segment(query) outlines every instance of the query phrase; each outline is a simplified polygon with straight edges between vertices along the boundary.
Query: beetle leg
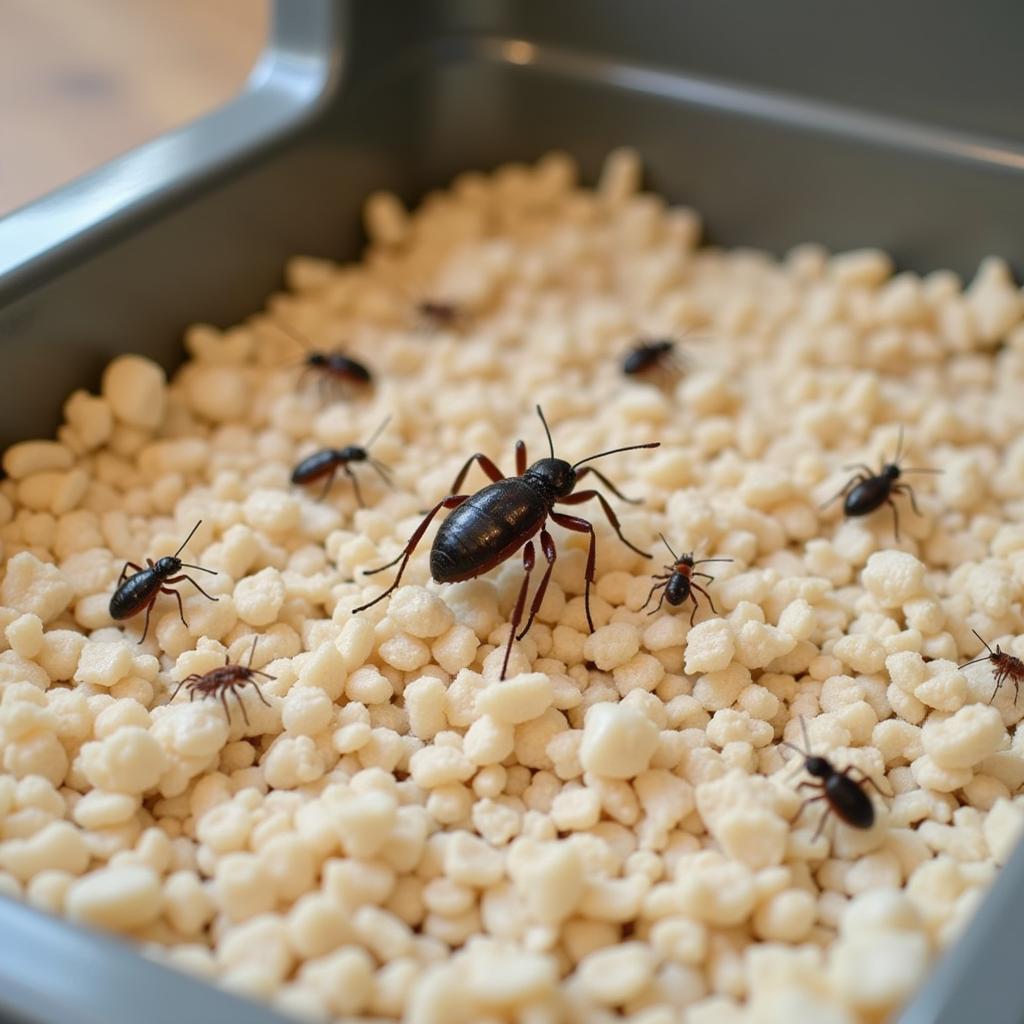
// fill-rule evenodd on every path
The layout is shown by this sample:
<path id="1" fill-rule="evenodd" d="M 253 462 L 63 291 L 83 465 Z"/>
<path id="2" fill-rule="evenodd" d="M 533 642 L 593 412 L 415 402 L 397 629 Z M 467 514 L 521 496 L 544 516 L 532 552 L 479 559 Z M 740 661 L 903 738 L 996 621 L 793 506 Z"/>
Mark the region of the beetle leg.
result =
<path id="1" fill-rule="evenodd" d="M 127 576 L 127 572 L 130 567 L 137 572 L 142 572 L 143 568 L 135 563 L 128 561 L 123 568 L 118 580 L 117 585 L 118 587 L 124 581 Z"/>
<path id="2" fill-rule="evenodd" d="M 170 578 L 164 582 L 168 584 L 184 581 L 188 581 L 204 596 L 213 601 L 218 601 L 218 597 L 208 594 L 196 581 L 186 574 L 184 574 Z M 180 604 L 180 596 L 177 591 L 171 590 L 166 585 L 160 588 L 165 593 L 169 593 L 174 594 L 179 597 L 179 606 Z"/>
<path id="3" fill-rule="evenodd" d="M 831 809 L 831 805 L 826 805 L 825 809 L 820 819 L 812 840 L 814 843 L 821 835 Z"/>
<path id="4" fill-rule="evenodd" d="M 141 645 L 145 640 L 148 630 L 151 612 L 153 606 L 156 596 L 155 592 L 146 605 L 146 613 L 144 623 L 144 628 L 143 633 L 138 642 Z"/>
<path id="5" fill-rule="evenodd" d="M 588 556 L 585 573 L 585 611 L 590 631 L 594 632 L 594 626 L 590 608 L 590 589 L 594 580 L 596 560 L 596 535 L 592 524 L 587 519 L 553 511 L 550 514 L 553 521 L 567 529 L 577 532 L 588 533 L 590 537 Z"/>
<path id="6" fill-rule="evenodd" d="M 858 766 L 852 766 L 846 771 L 847 775 L 854 771 L 858 772 L 861 777 L 853 780 L 859 785 L 865 782 L 870 784 L 880 796 L 886 796 L 873 778 L 865 772 Z"/>
<path id="7" fill-rule="evenodd" d="M 270 703 L 262 693 L 262 692 L 255 680 L 252 680 L 252 684 L 260 699 L 264 705 L 268 707 L 273 707 Z M 272 679 L 275 677 L 267 677 Z"/>
<path id="8" fill-rule="evenodd" d="M 353 488 L 357 502 L 360 508 L 365 508 L 365 504 L 362 497 L 359 482 L 356 476 L 348 465 L 344 465 L 343 470 L 352 482 Z"/>
<path id="9" fill-rule="evenodd" d="M 871 476 L 875 475 L 875 471 L 865 464 L 863 462 L 858 464 L 854 464 L 846 465 L 841 468 L 845 471 L 851 471 L 856 470 L 870 477 Z M 880 460 L 884 467 L 884 456 Z"/>
<path id="10" fill-rule="evenodd" d="M 484 473 L 494 482 L 498 482 L 506 478 L 499 468 L 488 456 L 478 452 L 469 457 L 457 475 L 450 489 L 450 493 L 454 495 L 459 491 L 473 463 L 478 462 Z"/>
<path id="11" fill-rule="evenodd" d="M 571 494 L 564 498 L 558 499 L 560 504 L 578 504 L 592 499 L 597 498 L 610 523 L 621 541 L 629 548 L 645 558 L 652 558 L 651 554 L 643 551 L 627 540 L 621 531 L 621 527 L 618 518 L 605 497 L 599 491 L 592 489 Z"/>
<path id="12" fill-rule="evenodd" d="M 389 488 L 393 487 L 391 476 L 391 469 L 386 465 L 371 457 L 368 462 L 381 478 L 385 484 Z"/>
<path id="13" fill-rule="evenodd" d="M 227 722 L 230 728 L 231 720 L 229 709 L 226 700 L 227 687 L 223 687 L 220 692 L 220 699 L 226 715 Z"/>
<path id="14" fill-rule="evenodd" d="M 182 623 L 188 628 L 183 612 L 182 598 L 179 592 L 166 586 L 161 587 L 162 592 L 175 596 L 179 606 L 179 613 Z M 167 581 L 168 583 L 172 582 L 176 582 L 185 577 L 176 577 Z"/>
<path id="15" fill-rule="evenodd" d="M 896 541 L 899 542 L 900 538 L 899 531 L 899 521 L 898 508 L 891 497 L 886 499 L 886 504 L 892 508 L 894 520 L 894 536 Z"/>
<path id="16" fill-rule="evenodd" d="M 500 679 L 504 681 L 513 641 L 516 637 L 516 631 L 522 619 L 530 578 L 535 562 L 535 550 L 531 539 L 524 544 L 523 553 L 524 576 L 510 622 L 510 631 L 501 670 Z"/>
<path id="17" fill-rule="evenodd" d="M 577 481 L 583 478 L 586 474 L 591 473 L 599 479 L 615 496 L 621 500 L 631 504 L 638 504 L 642 503 L 642 499 L 633 499 L 628 497 L 621 493 L 613 483 L 597 469 L 589 466 L 586 466 L 577 473 Z"/>
<path id="18" fill-rule="evenodd" d="M 870 475 L 860 472 L 850 479 L 841 490 L 819 506 L 819 509 L 823 510 L 841 497 L 845 497 L 846 495 L 853 487 L 867 479 L 870 479 Z M 852 467 L 843 467 L 847 469 Z"/>
<path id="19" fill-rule="evenodd" d="M 693 596 L 692 591 L 695 590 L 704 595 L 707 599 L 713 613 L 718 614 L 712 598 L 708 591 L 691 580 L 691 598 L 694 604 L 694 609 L 691 615 L 691 627 L 697 610 L 697 599 Z"/>
<path id="20" fill-rule="evenodd" d="M 540 608 L 546 592 L 557 555 L 557 551 L 553 539 L 546 529 L 542 529 L 540 536 L 540 545 L 547 561 L 547 566 L 533 599 L 527 623 L 517 637 L 519 641 L 526 635 L 533 623 L 534 619 Z"/>
<path id="21" fill-rule="evenodd" d="M 436 504 L 426 515 L 412 535 L 401 553 L 389 563 L 370 570 L 363 570 L 363 575 L 371 575 L 389 568 L 401 560 L 401 564 L 394 581 L 385 591 L 376 598 L 369 602 L 353 609 L 353 613 L 359 612 L 373 606 L 397 588 L 411 555 L 422 538 L 432 520 L 441 508 L 454 509 L 468 500 L 469 495 L 451 495 Z"/>
<path id="22" fill-rule="evenodd" d="M 656 576 L 651 588 L 644 603 L 639 610 L 643 610 L 647 607 L 651 600 L 655 591 L 660 588 L 667 588 L 667 584 L 669 577 L 658 577 Z M 660 608 L 666 596 L 662 593 L 658 606 L 649 613 L 649 615 L 655 614 Z M 663 582 L 656 582 L 661 579 Z"/>
<path id="23" fill-rule="evenodd" d="M 324 486 L 320 494 L 317 499 L 317 501 L 323 501 L 326 497 L 334 481 L 336 472 L 336 467 L 333 467 L 328 475 Z"/>
<path id="24" fill-rule="evenodd" d="M 694 572 L 690 575 L 694 576 L 698 576 L 702 577 L 706 579 L 710 582 L 714 582 L 714 577 L 707 573 L 701 572 Z"/>
<path id="25" fill-rule="evenodd" d="M 893 491 L 900 493 L 906 493 L 910 500 L 911 505 L 916 515 L 923 516 L 916 502 L 916 496 L 912 486 L 908 484 L 899 483 L 893 485 Z"/>
<path id="26" fill-rule="evenodd" d="M 518 476 L 522 476 L 525 472 L 527 468 L 527 451 L 526 444 L 521 439 L 516 442 L 515 450 L 516 472 Z"/>

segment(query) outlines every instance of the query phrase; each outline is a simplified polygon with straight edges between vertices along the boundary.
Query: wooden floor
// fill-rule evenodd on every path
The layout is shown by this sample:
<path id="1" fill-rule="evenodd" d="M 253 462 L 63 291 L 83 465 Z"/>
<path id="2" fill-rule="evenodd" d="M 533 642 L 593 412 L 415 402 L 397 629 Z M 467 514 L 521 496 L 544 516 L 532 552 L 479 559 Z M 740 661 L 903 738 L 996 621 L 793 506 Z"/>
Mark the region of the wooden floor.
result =
<path id="1" fill-rule="evenodd" d="M 223 103 L 241 89 L 267 34 L 267 0 L 0 0 L 0 216 L 140 143 Z"/>

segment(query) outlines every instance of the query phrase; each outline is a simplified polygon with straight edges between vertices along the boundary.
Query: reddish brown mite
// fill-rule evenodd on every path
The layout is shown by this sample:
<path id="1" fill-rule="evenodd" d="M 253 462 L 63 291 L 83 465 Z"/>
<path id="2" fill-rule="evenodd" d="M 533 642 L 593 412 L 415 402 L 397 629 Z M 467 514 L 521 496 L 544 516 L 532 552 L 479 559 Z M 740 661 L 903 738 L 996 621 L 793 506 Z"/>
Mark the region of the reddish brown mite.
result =
<path id="1" fill-rule="evenodd" d="M 697 598 L 692 591 L 697 591 L 706 598 L 713 612 L 718 614 L 709 592 L 694 581 L 694 577 L 698 576 L 713 582 L 714 578 L 707 573 L 694 571 L 695 566 L 713 562 L 733 562 L 731 558 L 714 558 L 694 560 L 692 553 L 677 556 L 662 533 L 658 534 L 673 558 L 673 564 L 664 566 L 668 573 L 652 577 L 657 581 L 653 584 L 646 600 L 640 610 L 644 610 L 650 602 L 656 590 L 663 589 L 658 605 L 648 614 L 652 615 L 659 611 L 666 599 L 672 606 L 679 606 L 689 598 L 693 604 L 690 621 L 692 627 L 699 607 Z"/>
<path id="2" fill-rule="evenodd" d="M 219 696 L 230 724 L 231 719 L 226 697 L 229 692 L 233 695 L 242 712 L 246 725 L 250 724 L 245 706 L 239 694 L 239 689 L 251 684 L 265 706 L 271 706 L 262 693 L 254 677 L 259 676 L 267 680 L 274 680 L 275 677 L 251 667 L 252 662 L 259 637 L 255 636 L 250 652 L 247 665 L 232 665 L 225 653 L 225 664 L 204 674 L 192 673 L 180 681 L 169 699 L 173 701 L 179 691 L 184 687 L 190 692 L 190 703 L 196 696 L 217 698 Z"/>
<path id="3" fill-rule="evenodd" d="M 999 690 L 1005 681 L 1012 680 L 1015 686 L 1015 693 L 1014 704 L 1018 701 L 1020 684 L 1024 679 L 1024 662 L 1007 652 L 1002 651 L 1001 647 L 997 644 L 994 651 L 984 639 L 972 628 L 972 633 L 982 642 L 988 653 L 971 660 L 958 667 L 962 669 L 984 661 L 992 662 L 995 685 L 991 700 L 994 700 Z"/>

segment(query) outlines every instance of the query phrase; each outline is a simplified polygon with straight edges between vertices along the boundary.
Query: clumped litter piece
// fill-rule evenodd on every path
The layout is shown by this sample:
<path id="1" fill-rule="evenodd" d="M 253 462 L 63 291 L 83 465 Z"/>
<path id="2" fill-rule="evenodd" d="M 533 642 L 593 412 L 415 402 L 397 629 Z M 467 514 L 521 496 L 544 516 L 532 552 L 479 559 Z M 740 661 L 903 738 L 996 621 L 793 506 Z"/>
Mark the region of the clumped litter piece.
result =
<path id="1" fill-rule="evenodd" d="M 133 937 L 146 951 L 304 1020 L 605 1022 L 714 1024 L 792 1020 L 876 1022 L 903 1004 L 970 917 L 1022 829 L 1023 708 L 977 656 L 976 634 L 1018 656 L 1024 574 L 1024 331 L 1021 296 L 1002 261 L 987 259 L 966 289 L 952 273 L 896 274 L 885 253 L 800 246 L 780 261 L 753 250 L 698 249 L 699 216 L 639 190 L 639 160 L 626 149 L 611 154 L 596 190 L 580 188 L 568 156 L 461 176 L 412 214 L 383 192 L 367 200 L 368 252 L 358 265 L 297 258 L 266 312 L 224 333 L 202 325 L 186 332 L 189 359 L 170 383 L 148 359 L 123 355 L 107 367 L 100 394 L 73 393 L 57 440 L 20 443 L 4 453 L 0 519 L 5 569 L 0 588 L 0 889 L 49 911 Z M 583 607 L 587 537 L 558 531 L 559 558 L 529 634 L 512 646 L 507 680 L 497 681 L 523 571 L 515 558 L 481 578 L 444 586 L 429 582 L 425 548 L 390 599 L 354 615 L 380 588 L 364 571 L 395 555 L 470 452 L 499 460 L 518 436 L 539 440 L 535 405 L 541 404 L 566 452 L 662 441 L 660 450 L 611 457 L 608 474 L 643 503 L 619 508 L 626 536 L 733 559 L 715 572 L 715 615 L 642 610 L 655 568 L 600 522 L 592 633 Z M 852 519 L 819 507 L 844 481 L 842 466 L 893 451 L 904 426 L 908 462 L 939 467 L 894 540 L 890 509 Z M 211 571 L 210 595 L 158 600 L 145 643 L 107 608 L 124 560 L 170 553 L 198 519 L 189 553 Z M 809 723 L 804 749 L 877 782 L 869 829 L 796 819 L 801 800 L 781 743 L 801 744 L 800 717 Z M 394 475 L 361 509 L 349 487 L 322 501 L 290 483 L 291 468 L 309 451 L 358 444 L 387 414 L 393 418 L 373 450 Z M 321 400 L 296 388 L 296 346 L 278 323 L 374 367 L 374 387 Z M 672 388 L 624 378 L 620 355 L 639 336 L 682 338 L 694 331 L 709 340 Z M 235 692 L 246 713 L 225 715 L 217 700 L 168 701 L 177 684 L 244 658 L 256 639 L 263 705 L 251 687 Z M 463 315 L 425 335 L 410 318 L 409 295 L 440 296 Z"/>

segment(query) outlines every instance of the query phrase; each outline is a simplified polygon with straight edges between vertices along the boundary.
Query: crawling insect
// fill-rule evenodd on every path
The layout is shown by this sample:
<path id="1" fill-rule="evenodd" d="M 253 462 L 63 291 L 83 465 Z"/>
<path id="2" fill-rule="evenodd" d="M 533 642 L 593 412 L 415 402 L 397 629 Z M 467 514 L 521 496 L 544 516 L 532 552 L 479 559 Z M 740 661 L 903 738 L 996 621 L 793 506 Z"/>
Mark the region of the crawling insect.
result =
<path id="1" fill-rule="evenodd" d="M 419 318 L 427 325 L 436 330 L 453 329 L 460 327 L 464 322 L 465 318 L 463 310 L 454 303 L 431 300 L 424 300 L 416 303 L 416 312 Z"/>
<path id="2" fill-rule="evenodd" d="M 903 443 L 903 428 L 901 425 L 896 454 L 892 462 L 885 462 L 882 456 L 880 471 L 876 474 L 865 463 L 842 467 L 847 470 L 859 470 L 840 491 L 820 507 L 825 508 L 840 497 L 844 498 L 843 510 L 846 517 L 857 517 L 869 514 L 887 503 L 893 510 L 895 538 L 899 541 L 899 520 L 898 509 L 892 498 L 893 493 L 907 493 L 915 514 L 921 515 L 913 489 L 910 485 L 897 482 L 902 475 L 909 473 L 942 473 L 942 470 L 930 468 L 901 468 L 899 464 Z"/>
<path id="3" fill-rule="evenodd" d="M 881 796 L 881 791 L 873 779 L 858 768 L 854 767 L 841 771 L 835 768 L 826 757 L 809 754 L 810 746 L 805 720 L 801 716 L 800 721 L 806 748 L 802 750 L 794 744 L 784 741 L 780 745 L 791 749 L 804 758 L 804 769 L 818 781 L 802 781 L 797 788 L 812 788 L 820 791 L 818 795 L 805 798 L 796 815 L 798 819 L 806 805 L 825 799 L 827 805 L 816 829 L 812 841 L 817 839 L 824 827 L 828 814 L 833 811 L 846 825 L 865 830 L 871 828 L 875 820 L 874 806 L 862 787 L 865 782 L 870 783 Z M 855 779 L 849 774 L 853 771 L 860 771 L 861 779 Z"/>
<path id="4" fill-rule="evenodd" d="M 591 472 L 619 499 L 630 502 L 605 476 L 591 467 L 576 471 L 584 463 L 619 452 L 658 447 L 660 442 L 635 445 L 598 453 L 572 465 L 555 457 L 550 431 L 540 407 L 536 407 L 549 443 L 550 457 L 538 460 L 527 468 L 527 449 L 522 439 L 516 442 L 516 476 L 507 479 L 496 464 L 481 452 L 470 456 L 457 475 L 449 495 L 429 510 L 399 555 L 389 563 L 363 572 L 368 576 L 401 563 L 394 581 L 380 596 L 353 610 L 359 612 L 381 601 L 398 587 L 407 564 L 433 518 L 443 508 L 450 511 L 437 533 L 431 549 L 430 570 L 432 578 L 439 583 L 463 581 L 483 574 L 522 549 L 525 574 L 511 619 L 511 629 L 500 676 L 504 679 L 513 640 L 525 637 L 543 601 L 557 555 L 554 541 L 546 527 L 547 518 L 568 530 L 589 534 L 590 540 L 585 575 L 585 607 L 589 628 L 594 631 L 590 608 L 590 588 L 595 579 L 596 537 L 591 521 L 553 510 L 556 503 L 574 505 L 596 498 L 621 541 L 643 557 L 652 557 L 624 538 L 618 518 L 602 493 L 595 489 L 573 492 L 579 480 Z M 523 616 L 530 576 L 536 560 L 532 537 L 538 533 L 547 565 L 531 605 L 526 625 L 516 634 Z M 456 493 L 475 461 L 493 482 L 472 495 Z"/>
<path id="5" fill-rule="evenodd" d="M 117 587 L 109 602 L 109 613 L 114 620 L 121 620 L 131 617 L 145 607 L 146 614 L 143 634 L 138 643 L 143 643 L 147 634 L 152 607 L 160 592 L 176 596 L 182 623 L 187 627 L 180 593 L 168 585 L 187 580 L 206 597 L 215 602 L 218 598 L 207 593 L 196 581 L 186 574 L 176 575 L 183 567 L 217 575 L 216 571 L 181 561 L 178 556 L 202 523 L 200 519 L 173 555 L 161 557 L 156 563 L 148 558 L 146 568 L 131 562 L 126 562 L 119 578 Z M 128 569 L 137 570 L 129 577 Z"/>
<path id="6" fill-rule="evenodd" d="M 991 700 L 994 700 L 1000 688 L 1007 679 L 1012 680 L 1015 686 L 1015 705 L 1019 696 L 1020 685 L 1024 678 L 1024 662 L 1007 652 L 1002 651 L 1001 647 L 997 644 L 994 651 L 984 639 L 972 628 L 973 633 L 986 648 L 987 654 L 977 657 L 958 667 L 962 669 L 984 661 L 989 661 L 993 664 L 995 685 Z"/>
<path id="7" fill-rule="evenodd" d="M 677 373 L 684 368 L 684 361 L 676 349 L 676 343 L 671 340 L 646 340 L 640 342 L 628 351 L 622 361 L 622 373 L 628 376 L 640 376 L 656 371 L 671 373 Z"/>
<path id="8" fill-rule="evenodd" d="M 251 667 L 259 635 L 254 637 L 246 665 L 233 665 L 229 663 L 229 657 L 225 653 L 225 664 L 204 674 L 192 673 L 180 681 L 171 696 L 171 703 L 183 686 L 190 692 L 190 703 L 198 694 L 202 697 L 220 698 L 230 726 L 231 717 L 226 698 L 229 691 L 233 695 L 242 712 L 246 725 L 250 724 L 245 706 L 238 691 L 250 683 L 265 706 L 271 706 L 262 693 L 254 677 L 258 676 L 273 681 L 275 677 Z"/>
<path id="9" fill-rule="evenodd" d="M 321 395 L 333 384 L 361 387 L 372 383 L 372 374 L 365 365 L 339 350 L 326 352 L 318 349 L 304 336 L 294 328 L 275 321 L 274 325 L 304 349 L 307 353 L 303 361 L 304 368 L 299 380 L 300 388 L 305 377 L 311 372 L 319 376 Z"/>
<path id="10" fill-rule="evenodd" d="M 692 552 L 678 557 L 663 534 L 658 534 L 673 558 L 673 564 L 665 566 L 666 574 L 654 576 L 654 583 L 641 610 L 645 609 L 651 601 L 656 590 L 662 590 L 658 605 L 648 614 L 652 615 L 660 610 L 665 600 L 674 606 L 679 606 L 689 599 L 694 603 L 689 622 L 692 627 L 699 607 L 697 598 L 693 592 L 696 591 L 705 596 L 713 612 L 718 614 L 709 592 L 693 580 L 697 575 L 713 583 L 714 577 L 704 572 L 693 572 L 696 566 L 713 562 L 733 562 L 732 558 L 713 558 L 694 560 Z"/>
<path id="11" fill-rule="evenodd" d="M 388 416 L 374 432 L 364 446 L 348 445 L 340 449 L 330 448 L 318 451 L 308 456 L 296 465 L 291 475 L 291 482 L 295 484 L 306 484 L 325 477 L 325 483 L 318 500 L 324 500 L 339 468 L 350 478 L 359 507 L 365 507 L 357 477 L 351 468 L 351 463 L 366 462 L 375 470 L 387 486 L 391 486 L 390 468 L 369 455 L 369 449 L 389 422 Z"/>

